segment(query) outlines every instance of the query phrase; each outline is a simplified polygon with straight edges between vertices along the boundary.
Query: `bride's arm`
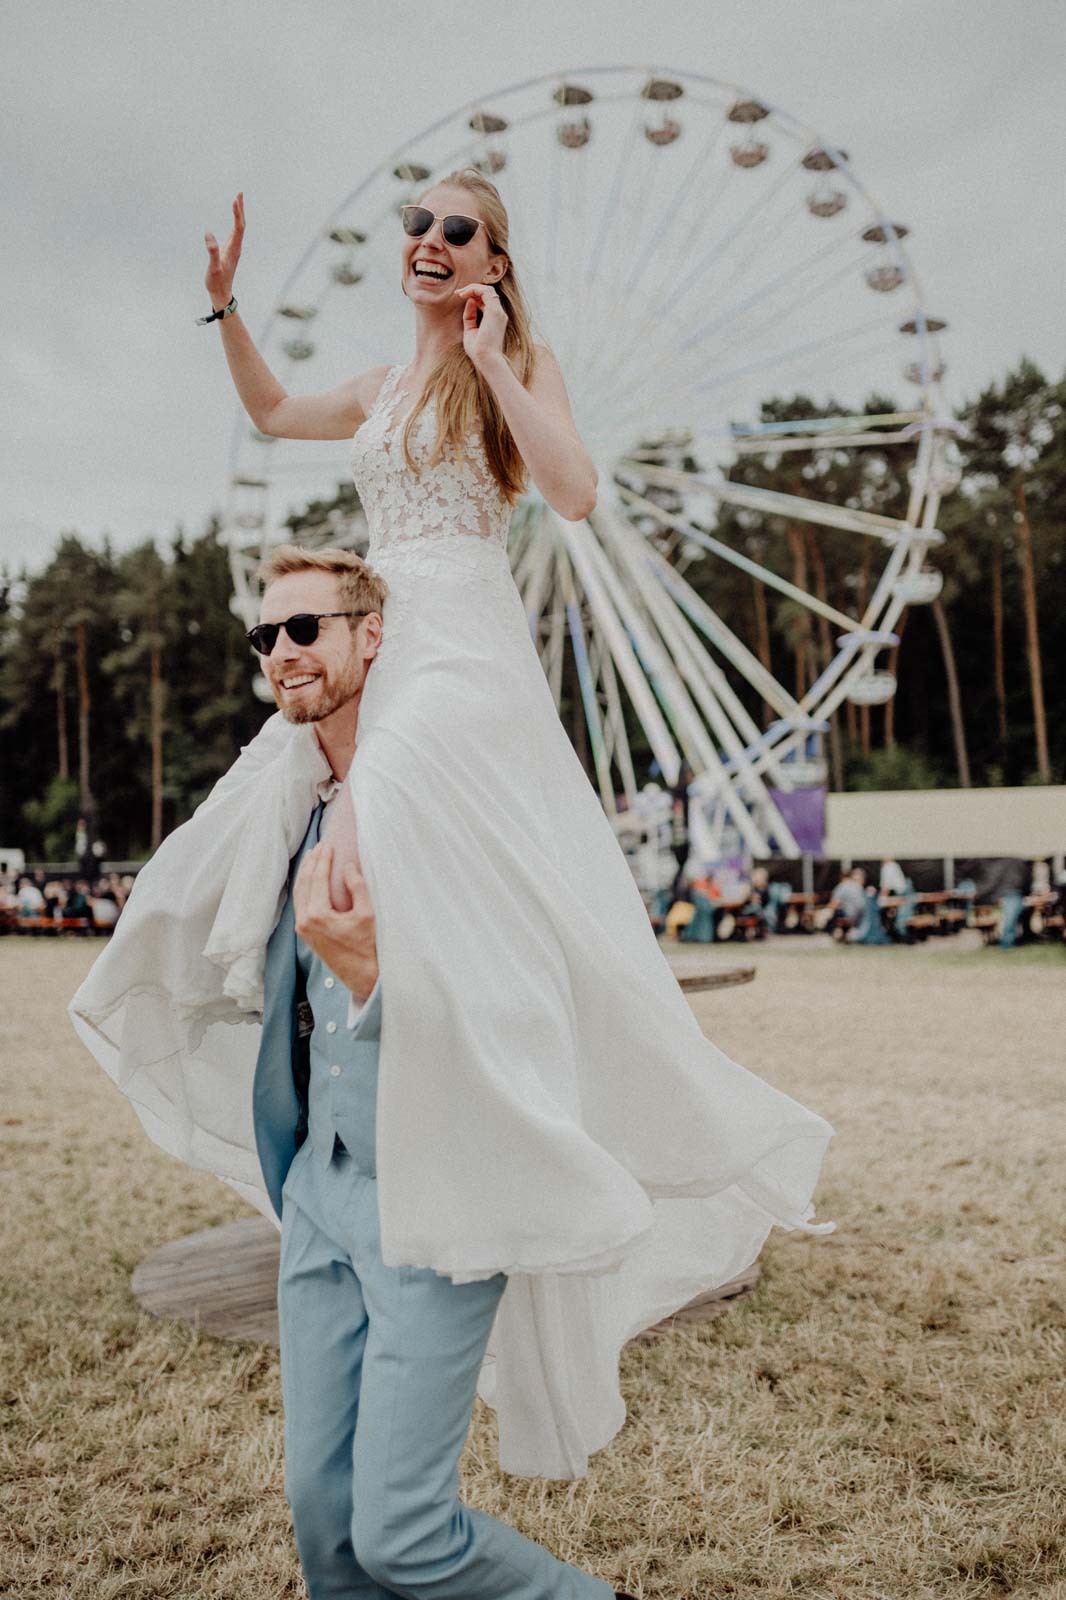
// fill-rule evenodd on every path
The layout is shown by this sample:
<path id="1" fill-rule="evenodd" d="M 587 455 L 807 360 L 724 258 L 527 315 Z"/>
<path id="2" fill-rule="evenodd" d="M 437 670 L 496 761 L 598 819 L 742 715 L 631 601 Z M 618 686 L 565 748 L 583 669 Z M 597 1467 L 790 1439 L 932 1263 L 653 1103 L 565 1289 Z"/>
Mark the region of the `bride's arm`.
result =
<path id="1" fill-rule="evenodd" d="M 382 366 L 348 379 L 330 390 L 310 395 L 289 396 L 259 352 L 237 309 L 230 314 L 217 322 L 230 373 L 245 410 L 260 433 L 282 438 L 331 440 L 349 438 L 366 419 L 374 397 L 388 369 Z M 242 190 L 233 202 L 234 227 L 222 253 L 212 233 L 204 235 L 210 261 L 204 281 L 216 312 L 229 303 L 245 230 L 245 210 Z"/>
<path id="2" fill-rule="evenodd" d="M 246 411 L 259 431 L 274 437 L 321 440 L 349 439 L 367 418 L 372 400 L 387 372 L 387 367 L 374 367 L 326 391 L 304 395 L 290 395 L 282 387 L 259 352 L 238 311 L 219 323 L 225 354 L 233 381 Z"/>
<path id="3" fill-rule="evenodd" d="M 571 412 L 565 383 L 556 358 L 545 346 L 537 344 L 534 373 L 527 388 L 523 386 L 503 352 L 481 359 L 479 368 L 495 394 L 520 453 L 538 489 L 552 508 L 569 521 L 579 520 L 595 507 L 598 472 L 582 441 Z"/>

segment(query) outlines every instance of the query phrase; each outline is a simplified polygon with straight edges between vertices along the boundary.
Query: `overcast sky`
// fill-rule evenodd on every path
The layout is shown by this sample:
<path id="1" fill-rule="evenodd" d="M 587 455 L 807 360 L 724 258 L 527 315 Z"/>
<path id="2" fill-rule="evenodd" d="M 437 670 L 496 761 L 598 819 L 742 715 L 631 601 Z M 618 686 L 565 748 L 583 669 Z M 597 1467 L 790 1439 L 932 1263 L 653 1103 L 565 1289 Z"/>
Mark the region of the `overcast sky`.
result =
<path id="1" fill-rule="evenodd" d="M 955 406 L 1027 353 L 1054 376 L 1066 366 L 1066 319 L 1063 308 L 1066 4 L 1061 0 L 592 0 L 501 4 L 499 0 L 302 0 L 9 0 L 4 10 L 1 284 L 5 311 L 0 562 L 40 564 L 66 529 L 122 546 L 183 527 L 194 535 L 223 503 L 235 398 L 216 328 L 193 323 L 206 309 L 204 231 L 228 237 L 232 196 L 243 188 L 250 221 L 236 287 L 249 328 L 261 328 L 287 274 L 339 201 L 384 157 L 438 117 L 520 79 L 597 64 L 689 70 L 732 81 L 808 123 L 848 153 L 854 171 L 887 213 L 911 225 L 909 245 L 930 311 L 948 317 L 946 397 Z"/>

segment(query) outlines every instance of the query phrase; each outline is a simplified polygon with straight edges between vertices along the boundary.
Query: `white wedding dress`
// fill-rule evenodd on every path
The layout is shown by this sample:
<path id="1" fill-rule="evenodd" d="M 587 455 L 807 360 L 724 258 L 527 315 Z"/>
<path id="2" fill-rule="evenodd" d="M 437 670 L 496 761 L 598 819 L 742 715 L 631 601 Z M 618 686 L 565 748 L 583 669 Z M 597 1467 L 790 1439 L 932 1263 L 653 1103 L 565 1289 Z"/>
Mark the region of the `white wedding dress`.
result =
<path id="1" fill-rule="evenodd" d="M 507 560 L 508 507 L 489 471 L 479 433 L 429 469 L 436 419 L 431 402 L 411 432 L 421 477 L 402 458 L 399 368 L 392 368 L 353 442 L 352 469 L 371 527 L 368 561 L 389 583 L 381 649 L 367 672 L 349 781 L 361 861 L 375 910 L 382 993 L 375 1160 L 384 1264 L 432 1268 L 459 1283 L 507 1272 L 477 1390 L 496 1409 L 501 1467 L 518 1475 L 576 1479 L 625 1422 L 618 1356 L 626 1340 L 751 1265 L 774 1226 L 823 1234 L 836 1224 L 812 1222 L 814 1189 L 833 1128 L 826 1120 L 728 1058 L 703 1035 L 658 945 L 629 866 L 560 722 Z M 76 1030 L 160 1147 L 193 1166 L 212 1171 L 277 1224 L 259 1163 L 252 1110 L 266 945 L 285 899 L 288 871 L 329 768 L 313 730 L 274 714 L 196 811 L 143 867 L 114 934 L 69 1005 Z"/>
<path id="2" fill-rule="evenodd" d="M 729 1059 L 704 1038 L 658 944 L 628 863 L 559 719 L 505 551 L 510 510 L 490 473 L 478 432 L 467 438 L 468 458 L 427 467 L 437 420 L 432 401 L 419 416 L 410 444 L 421 478 L 403 460 L 400 368 L 392 367 L 353 442 L 352 471 L 371 528 L 367 562 L 388 581 L 382 646 L 367 675 L 350 778 L 362 866 L 376 913 L 383 1014 L 378 1103 L 378 1179 L 384 1260 L 430 1265 L 460 1281 L 503 1269 L 509 1273 L 479 1391 L 497 1407 L 504 1466 L 576 1477 L 625 1419 L 617 1384 L 617 1353 L 627 1338 L 753 1262 L 773 1224 L 829 1232 L 834 1224 L 810 1225 L 812 1195 L 832 1126 Z"/>

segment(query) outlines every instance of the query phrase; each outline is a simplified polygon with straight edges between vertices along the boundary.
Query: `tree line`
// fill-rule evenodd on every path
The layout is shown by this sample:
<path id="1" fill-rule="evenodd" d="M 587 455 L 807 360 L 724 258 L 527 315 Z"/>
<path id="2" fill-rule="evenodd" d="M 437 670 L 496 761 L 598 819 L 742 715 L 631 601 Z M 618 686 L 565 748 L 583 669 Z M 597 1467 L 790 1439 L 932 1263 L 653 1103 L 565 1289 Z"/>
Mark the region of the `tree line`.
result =
<path id="1" fill-rule="evenodd" d="M 34 858 L 70 860 L 77 818 L 84 815 L 112 858 L 141 858 L 192 811 L 269 712 L 251 691 L 254 660 L 231 605 L 228 560 L 217 517 L 195 538 L 179 528 L 163 550 L 152 538 L 120 553 L 65 531 L 43 569 L 0 573 L 0 845 L 20 845 Z M 944 571 L 944 588 L 932 605 L 910 607 L 897 627 L 902 642 L 884 662 L 898 676 L 898 692 L 885 706 L 841 706 L 829 734 L 830 782 L 833 788 L 900 788 L 1066 782 L 1066 378 L 1051 382 L 1033 362 L 1026 360 L 959 410 L 961 483 L 942 503 L 937 523 L 948 537 L 927 559 Z M 861 615 L 884 555 L 858 535 L 722 505 L 713 524 L 714 536 L 849 615 Z M 709 556 L 684 568 L 686 578 L 783 683 L 800 696 L 832 657 L 836 644 L 826 620 L 726 563 Z M 782 452 L 740 458 L 732 480 L 900 516 L 906 507 L 908 451 L 888 445 L 874 449 Z M 840 415 L 853 408 L 792 395 L 765 402 L 762 420 Z M 288 521 L 293 537 L 332 509 L 349 516 L 358 505 L 349 482 Z M 566 681 L 562 709 L 580 755 L 585 748 L 577 682 Z M 891 397 L 871 396 L 863 409 L 871 416 L 901 409 Z M 736 684 L 757 720 L 769 715 L 747 685 Z M 670 559 L 680 560 L 683 539 L 655 534 Z M 630 730 L 635 757 L 651 755 L 637 725 Z"/>

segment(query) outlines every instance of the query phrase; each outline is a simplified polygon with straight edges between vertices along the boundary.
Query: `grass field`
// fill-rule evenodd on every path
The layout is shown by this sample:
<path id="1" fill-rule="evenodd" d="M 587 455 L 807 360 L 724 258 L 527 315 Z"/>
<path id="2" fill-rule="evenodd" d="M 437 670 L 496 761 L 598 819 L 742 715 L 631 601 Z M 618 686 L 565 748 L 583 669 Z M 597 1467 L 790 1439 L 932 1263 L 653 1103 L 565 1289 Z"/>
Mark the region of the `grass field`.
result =
<path id="1" fill-rule="evenodd" d="M 577 1484 L 506 1477 L 497 1469 L 493 1413 L 478 1400 L 462 1466 L 463 1497 L 638 1597 L 775 1597 L 1066 1596 L 1066 1164 L 1066 951 L 969 949 L 963 940 L 911 949 L 842 949 L 802 938 L 742 952 L 759 967 L 754 984 L 694 997 L 701 1025 L 729 1054 L 827 1117 L 836 1128 L 817 1198 L 817 1218 L 838 1220 L 833 1236 L 770 1235 L 758 1288 L 719 1318 L 622 1353 L 628 1422 Z M 251 1213 L 213 1176 L 188 1170 L 149 1144 L 128 1104 L 72 1035 L 64 1005 L 98 949 L 93 943 L 6 939 L 0 942 L 0 1129 L 3 1139 L 0 1311 L 0 1594 L 12 1600 L 152 1600 L 156 1597 L 268 1600 L 304 1595 L 282 1483 L 282 1420 L 277 1353 L 269 1347 L 225 1345 L 141 1313 L 128 1284 L 136 1261 L 168 1238 Z"/>

